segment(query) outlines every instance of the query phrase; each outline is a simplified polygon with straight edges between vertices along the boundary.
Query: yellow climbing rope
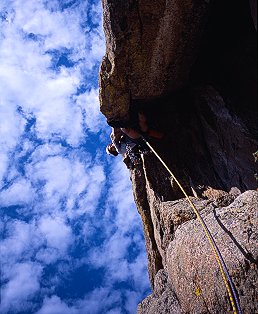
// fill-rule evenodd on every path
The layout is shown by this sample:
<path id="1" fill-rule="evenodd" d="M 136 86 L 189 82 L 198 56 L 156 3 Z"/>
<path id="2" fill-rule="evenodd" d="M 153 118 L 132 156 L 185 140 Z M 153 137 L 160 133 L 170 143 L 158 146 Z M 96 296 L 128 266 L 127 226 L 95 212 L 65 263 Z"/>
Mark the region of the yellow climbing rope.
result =
<path id="1" fill-rule="evenodd" d="M 196 207 L 191 200 L 180 183 L 172 172 L 163 160 L 149 142 L 142 136 L 142 138 L 151 150 L 167 170 L 172 177 L 175 181 L 185 196 L 197 217 L 200 223 L 211 246 L 213 251 L 221 273 L 232 307 L 234 314 L 242 314 L 242 313 L 236 292 L 225 263 L 217 246 L 214 239 L 211 234 L 203 219 L 200 215 Z"/>

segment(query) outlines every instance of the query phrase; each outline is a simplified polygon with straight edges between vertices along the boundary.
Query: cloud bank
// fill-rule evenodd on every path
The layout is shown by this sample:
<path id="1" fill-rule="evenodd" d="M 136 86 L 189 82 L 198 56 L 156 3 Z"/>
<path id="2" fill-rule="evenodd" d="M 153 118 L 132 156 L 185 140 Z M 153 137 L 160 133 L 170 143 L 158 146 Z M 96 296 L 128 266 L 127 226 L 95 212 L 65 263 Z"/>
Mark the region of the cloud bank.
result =
<path id="1" fill-rule="evenodd" d="M 138 302 L 149 293 L 149 282 L 147 277 L 146 258 L 141 224 L 133 201 L 128 171 L 119 159 L 111 159 L 105 155 L 104 148 L 108 141 L 108 131 L 104 117 L 99 113 L 97 74 L 100 61 L 105 52 L 105 44 L 102 28 L 101 1 L 22 0 L 1 0 L 0 7 L 0 196 L 1 220 L 0 224 L 1 238 L 1 313 L 75 314 L 96 313 L 135 313 Z"/>

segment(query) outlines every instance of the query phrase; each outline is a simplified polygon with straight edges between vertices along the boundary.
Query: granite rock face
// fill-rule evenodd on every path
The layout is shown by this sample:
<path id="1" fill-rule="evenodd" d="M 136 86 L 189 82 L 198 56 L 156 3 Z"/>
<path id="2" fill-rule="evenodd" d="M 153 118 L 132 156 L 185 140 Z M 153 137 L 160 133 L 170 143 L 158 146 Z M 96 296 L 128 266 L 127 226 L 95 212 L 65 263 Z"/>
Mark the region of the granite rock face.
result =
<path id="1" fill-rule="evenodd" d="M 159 270 L 155 276 L 153 294 L 145 299 L 138 307 L 138 314 L 189 313 L 231 313 L 230 305 L 219 269 L 211 249 L 198 220 L 190 218 L 192 214 L 189 205 L 183 200 L 161 203 L 160 205 L 162 216 L 153 218 L 154 228 L 167 230 L 167 224 L 174 230 L 170 235 L 170 239 L 158 241 L 158 249 L 163 257 L 164 269 Z M 258 191 L 248 191 L 238 196 L 228 207 L 218 207 L 211 201 L 193 200 L 211 231 L 228 267 L 231 277 L 238 292 L 243 313 L 257 313 L 258 309 L 257 299 L 258 295 L 257 287 L 258 273 L 257 269 L 258 263 L 258 249 L 257 245 L 258 237 Z M 185 216 L 185 221 L 178 225 L 177 216 Z"/>
<path id="2" fill-rule="evenodd" d="M 129 0 L 125 1 L 115 0 L 103 0 L 104 29 L 106 34 L 106 40 L 107 52 L 102 62 L 100 76 L 100 90 L 101 110 L 108 120 L 117 119 L 128 119 L 128 112 L 132 99 L 150 99 L 169 92 L 183 86 L 188 81 L 190 69 L 196 56 L 196 49 L 200 40 L 209 5 L 209 1 L 199 0 L 174 1 L 158 0 Z"/>
<path id="3" fill-rule="evenodd" d="M 148 297 L 139 305 L 138 314 L 189 313 L 231 313 L 230 304 L 217 262 L 201 226 L 187 200 L 176 195 L 168 175 L 157 164 L 157 169 L 150 169 L 154 156 L 150 155 L 144 157 L 142 168 L 133 170 L 130 175 L 133 182 L 133 189 L 137 207 L 143 222 L 148 260 L 148 269 L 154 293 Z M 231 188 L 230 192 L 208 188 L 205 199 L 191 197 L 193 202 L 205 221 L 215 240 L 225 261 L 232 279 L 237 290 L 243 313 L 257 313 L 258 309 L 257 304 L 258 292 L 256 286 L 258 279 L 258 192 L 254 190 L 247 191 L 241 194 L 240 190 L 236 188 Z M 155 180 L 162 182 L 162 186 L 158 189 L 152 175 L 152 171 L 156 172 Z M 171 200 L 177 196 L 178 200 Z"/>
<path id="4" fill-rule="evenodd" d="M 185 174 L 190 177 L 194 186 L 206 186 L 229 191 L 233 185 L 243 191 L 256 188 L 256 182 L 254 178 L 255 167 L 252 155 L 257 149 L 257 38 L 252 15 L 254 3 L 243 0 L 236 1 L 208 0 L 167 1 L 163 0 L 148 1 L 144 0 L 103 0 L 104 28 L 106 36 L 106 53 L 101 66 L 99 78 L 101 110 L 109 121 L 131 122 L 137 109 L 144 110 L 151 128 L 158 128 L 168 134 L 162 150 L 164 157 L 178 169 L 181 169 L 180 176 Z"/>
<path id="5" fill-rule="evenodd" d="M 257 284 L 258 280 L 257 259 L 257 231 L 258 226 L 257 215 L 258 202 L 257 182 L 255 178 L 256 166 L 253 155 L 257 148 L 257 21 L 255 11 L 256 1 L 190 0 L 184 1 L 148 0 L 102 0 L 107 51 L 102 63 L 99 77 L 101 110 L 109 122 L 116 121 L 134 125 L 135 112 L 144 112 L 150 128 L 163 131 L 165 135 L 162 140 L 148 139 L 179 180 L 192 199 L 210 229 L 225 260 L 239 296 L 243 313 L 258 313 Z M 131 172 L 132 187 L 136 204 L 143 223 L 148 260 L 148 270 L 154 292 L 139 304 L 138 314 L 189 313 L 231 313 L 230 303 L 218 267 L 199 223 L 180 190 L 162 165 L 152 153 L 143 157 L 143 163 Z"/>

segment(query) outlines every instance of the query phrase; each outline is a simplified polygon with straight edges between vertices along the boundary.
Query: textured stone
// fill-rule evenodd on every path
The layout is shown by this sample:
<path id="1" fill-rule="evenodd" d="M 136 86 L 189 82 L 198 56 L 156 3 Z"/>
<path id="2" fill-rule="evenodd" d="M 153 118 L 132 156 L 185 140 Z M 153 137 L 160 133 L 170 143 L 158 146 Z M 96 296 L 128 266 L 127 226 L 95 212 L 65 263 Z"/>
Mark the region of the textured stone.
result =
<path id="1" fill-rule="evenodd" d="M 255 169 L 252 154 L 257 148 L 257 66 L 257 40 L 250 9 L 249 2 L 244 0 L 212 1 L 198 0 L 174 1 L 156 0 L 152 1 L 142 0 L 103 0 L 104 27 L 107 51 L 102 63 L 99 77 L 101 110 L 109 121 L 114 119 L 123 121 L 133 117 L 133 112 L 139 108 L 143 109 L 148 117 L 148 125 L 159 128 L 167 134 L 160 151 L 168 163 L 179 176 L 197 195 L 202 196 L 202 192 L 208 187 L 217 190 L 229 191 L 233 185 L 242 191 L 256 188 Z M 156 180 L 155 194 L 163 190 L 161 180 Z M 172 200 L 171 191 L 165 192 Z M 174 188 L 173 194 L 181 193 Z"/>
<path id="2" fill-rule="evenodd" d="M 102 63 L 99 82 L 100 90 L 101 110 L 108 120 L 116 119 L 123 120 L 128 119 L 128 113 L 131 102 L 136 99 L 148 99 L 162 95 L 183 86 L 188 80 L 190 68 L 195 58 L 198 45 L 203 30 L 208 8 L 208 1 L 200 0 L 173 1 L 159 0 L 123 0 L 103 0 L 104 30 L 105 30 L 107 51 Z"/>
<path id="3" fill-rule="evenodd" d="M 162 269 L 157 274 L 155 278 L 155 282 L 153 295 L 148 296 L 146 299 L 139 304 L 137 314 L 143 314 L 147 313 L 150 314 L 162 314 L 166 313 L 175 314 L 181 314 L 182 312 L 177 298 L 173 290 L 168 282 L 168 279 L 166 271 Z"/>
<path id="4" fill-rule="evenodd" d="M 167 247 L 165 269 L 157 272 L 153 294 L 140 304 L 138 310 L 138 314 L 149 313 L 231 313 L 230 304 L 217 262 L 198 220 L 192 219 L 183 223 L 175 230 L 174 235 Z M 220 208 L 215 207 L 214 203 L 206 204 L 201 213 L 213 236 L 223 256 L 234 284 L 238 292 L 243 313 L 257 313 L 258 309 L 257 299 L 258 295 L 256 283 L 258 282 L 258 215 L 257 211 L 258 205 L 258 191 L 248 191 L 237 197 L 233 203 L 226 207 Z M 167 211 L 162 215 L 166 216 L 175 211 L 175 207 L 187 206 L 183 199 L 177 202 L 170 202 L 171 209 L 167 203 Z M 205 205 L 204 201 L 196 201 L 196 205 L 201 209 Z M 168 218 L 172 224 L 174 219 Z M 172 307 L 170 311 L 168 305 Z"/>
<path id="5" fill-rule="evenodd" d="M 139 109 L 145 113 L 149 127 L 163 131 L 165 135 L 161 141 L 150 138 L 150 142 L 179 180 L 207 223 L 223 255 L 239 295 L 244 314 L 257 313 L 257 210 L 257 182 L 255 178 L 257 171 L 253 156 L 257 148 L 257 39 L 255 28 L 257 21 L 255 11 L 256 1 L 236 0 L 189 0 L 185 1 L 147 0 L 103 0 L 104 27 L 107 51 L 102 63 L 99 77 L 101 110 L 108 121 L 117 120 L 135 125 L 133 118 Z M 143 164 L 130 172 L 135 201 L 142 219 L 148 259 L 148 269 L 153 293 L 139 304 L 138 314 L 189 313 L 231 313 L 229 300 L 217 265 L 206 238 L 191 208 L 177 185 L 154 155 L 143 156 Z"/>
<path id="6" fill-rule="evenodd" d="M 159 251 L 157 245 L 154 234 L 154 228 L 150 211 L 150 208 L 146 191 L 146 181 L 143 168 L 139 168 L 131 172 L 131 180 L 134 182 L 133 187 L 133 191 L 136 204 L 143 223 L 144 234 L 148 260 L 148 269 L 150 280 L 153 288 L 154 286 L 154 282 L 156 273 L 161 269 L 165 268 L 162 263 L 162 259 Z"/>

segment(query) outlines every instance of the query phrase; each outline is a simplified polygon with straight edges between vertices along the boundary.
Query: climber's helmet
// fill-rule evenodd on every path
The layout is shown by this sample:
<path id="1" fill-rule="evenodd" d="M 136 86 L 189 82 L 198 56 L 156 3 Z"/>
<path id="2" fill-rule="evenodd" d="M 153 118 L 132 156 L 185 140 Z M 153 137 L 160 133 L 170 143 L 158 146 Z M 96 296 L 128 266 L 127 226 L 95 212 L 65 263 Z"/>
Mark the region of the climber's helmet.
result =
<path id="1" fill-rule="evenodd" d="M 118 154 L 118 153 L 114 144 L 112 143 L 108 145 L 107 145 L 106 149 L 106 153 L 113 156 L 117 156 Z"/>

